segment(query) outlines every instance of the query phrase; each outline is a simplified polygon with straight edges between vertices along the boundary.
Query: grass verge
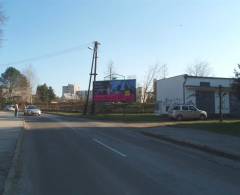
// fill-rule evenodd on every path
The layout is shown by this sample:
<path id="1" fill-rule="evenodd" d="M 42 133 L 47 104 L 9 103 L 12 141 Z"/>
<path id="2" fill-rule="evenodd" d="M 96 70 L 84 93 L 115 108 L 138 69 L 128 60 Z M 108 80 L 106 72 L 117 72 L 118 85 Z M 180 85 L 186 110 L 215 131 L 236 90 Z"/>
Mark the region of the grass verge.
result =
<path id="1" fill-rule="evenodd" d="M 92 119 L 97 120 L 107 121 L 122 122 L 159 122 L 164 120 L 164 117 L 162 116 L 157 116 L 152 113 L 146 114 L 105 114 L 89 115 L 85 116 L 81 114 L 83 113 L 78 113 L 60 112 L 48 112 L 46 113 L 53 114 L 63 116 L 69 116 L 74 117 L 78 116 L 84 118 Z"/>
<path id="2" fill-rule="evenodd" d="M 208 121 L 194 121 L 176 122 L 171 124 L 167 124 L 167 126 L 174 127 L 184 128 L 199 129 L 209 131 L 211 132 L 224 134 L 236 136 L 240 137 L 240 120 L 225 120 L 222 122 L 217 121 L 219 120 L 210 120 Z"/>

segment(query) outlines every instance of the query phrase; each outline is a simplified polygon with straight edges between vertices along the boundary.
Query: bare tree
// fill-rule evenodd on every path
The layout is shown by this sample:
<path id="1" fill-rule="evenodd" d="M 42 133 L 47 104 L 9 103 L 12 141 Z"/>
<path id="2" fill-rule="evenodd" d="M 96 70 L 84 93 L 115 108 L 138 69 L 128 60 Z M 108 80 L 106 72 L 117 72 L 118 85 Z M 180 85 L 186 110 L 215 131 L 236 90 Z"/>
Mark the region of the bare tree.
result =
<path id="1" fill-rule="evenodd" d="M 168 74 L 168 68 L 167 64 L 163 64 L 160 68 L 160 74 L 158 78 L 163 79 L 167 78 Z"/>
<path id="2" fill-rule="evenodd" d="M 3 12 L 2 7 L 0 4 L 0 42 L 2 42 L 2 27 L 4 24 L 7 18 L 6 17 Z"/>
<path id="3" fill-rule="evenodd" d="M 149 67 L 149 68 L 144 77 L 144 78 L 142 86 L 142 93 L 141 102 L 146 104 L 149 99 L 154 99 L 155 92 L 154 88 L 156 87 L 156 83 L 157 79 L 164 79 L 166 78 L 168 73 L 168 69 L 166 64 L 162 65 L 156 64 L 153 66 Z"/>
<path id="4" fill-rule="evenodd" d="M 32 103 L 32 94 L 34 93 L 36 85 L 37 85 L 37 80 L 38 80 L 34 69 L 32 65 L 28 65 L 30 66 L 27 66 L 23 72 L 23 73 L 27 79 L 28 83 L 28 87 L 26 92 L 27 94 L 30 98 L 30 102 Z"/>
<path id="5" fill-rule="evenodd" d="M 201 61 L 194 64 L 190 65 L 186 68 L 186 73 L 192 76 L 210 76 L 212 74 L 212 70 L 208 63 L 209 62 Z"/>

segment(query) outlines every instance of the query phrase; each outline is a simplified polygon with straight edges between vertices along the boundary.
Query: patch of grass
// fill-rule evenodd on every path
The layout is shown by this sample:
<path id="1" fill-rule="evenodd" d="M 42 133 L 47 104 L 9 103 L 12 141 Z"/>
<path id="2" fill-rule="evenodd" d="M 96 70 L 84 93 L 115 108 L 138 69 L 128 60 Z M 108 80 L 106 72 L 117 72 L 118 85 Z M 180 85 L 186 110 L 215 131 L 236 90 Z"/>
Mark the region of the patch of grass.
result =
<path id="1" fill-rule="evenodd" d="M 159 122 L 163 120 L 164 118 L 164 116 L 157 116 L 152 113 L 146 114 L 104 114 L 88 115 L 86 116 L 82 115 L 82 113 L 61 112 L 48 112 L 49 114 L 53 114 L 63 116 L 71 116 L 73 117 L 78 116 L 84 118 L 92 119 L 97 120 L 107 121 L 124 122 Z"/>
<path id="2" fill-rule="evenodd" d="M 206 130 L 212 132 L 230 135 L 236 136 L 240 137 L 240 120 L 226 120 L 222 122 L 220 122 L 217 120 L 210 120 L 208 121 L 191 121 L 181 122 L 177 122 L 174 124 L 168 124 L 167 126 L 184 128 L 188 128 Z"/>
<path id="3" fill-rule="evenodd" d="M 151 113 L 152 114 L 99 114 L 91 116 L 92 115 L 86 116 L 84 116 L 84 117 L 97 120 L 103 120 L 119 122 L 160 122 L 163 118 L 163 116 L 157 116 Z"/>
<path id="4" fill-rule="evenodd" d="M 56 112 L 58 111 L 54 112 L 50 111 L 52 112 L 46 112 L 44 113 L 50 114 L 62 116 L 66 116 L 73 117 L 82 116 L 82 113 L 76 112 Z"/>
<path id="5" fill-rule="evenodd" d="M 134 122 L 158 122 L 160 121 L 160 117 L 153 114 L 124 114 L 126 115 L 120 114 L 97 114 L 99 115 L 91 116 L 89 117 L 91 118 L 101 120 L 108 120 L 113 121 Z"/>

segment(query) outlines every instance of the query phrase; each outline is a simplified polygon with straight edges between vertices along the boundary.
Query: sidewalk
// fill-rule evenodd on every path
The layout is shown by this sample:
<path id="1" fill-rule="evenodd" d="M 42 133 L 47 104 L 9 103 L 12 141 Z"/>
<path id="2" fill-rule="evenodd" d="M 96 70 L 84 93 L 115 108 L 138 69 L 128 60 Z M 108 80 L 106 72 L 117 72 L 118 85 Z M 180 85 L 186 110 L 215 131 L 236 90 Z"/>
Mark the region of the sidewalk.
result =
<path id="1" fill-rule="evenodd" d="M 23 121 L 20 119 L 16 119 L 11 112 L 1 112 L 0 110 L 0 194 L 2 194 L 5 183 L 5 181 L 8 175 L 8 173 L 12 164 L 13 159 L 17 141 L 21 131 L 21 129 L 23 126 Z"/>
<path id="2" fill-rule="evenodd" d="M 143 129 L 141 132 L 146 135 L 170 142 L 180 145 L 186 146 L 201 150 L 219 156 L 225 157 L 231 159 L 240 161 L 240 138 L 227 135 L 219 134 L 200 130 L 184 128 L 162 127 L 158 127 L 160 128 L 153 128 Z"/>

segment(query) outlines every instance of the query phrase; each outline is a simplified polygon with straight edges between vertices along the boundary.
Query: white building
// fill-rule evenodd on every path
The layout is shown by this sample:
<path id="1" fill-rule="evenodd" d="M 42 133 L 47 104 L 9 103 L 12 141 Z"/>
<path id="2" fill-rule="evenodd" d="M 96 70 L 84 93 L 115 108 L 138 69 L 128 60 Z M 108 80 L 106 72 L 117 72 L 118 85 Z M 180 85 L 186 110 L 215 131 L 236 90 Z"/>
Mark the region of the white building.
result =
<path id="1" fill-rule="evenodd" d="M 76 94 L 79 100 L 84 101 L 88 98 L 87 97 L 88 90 L 80 90 L 82 91 L 77 91 Z M 92 97 L 92 91 L 90 91 L 89 94 L 89 98 L 91 101 Z"/>
<path id="2" fill-rule="evenodd" d="M 62 98 L 65 99 L 77 99 L 76 92 L 80 90 L 80 88 L 78 85 L 70 84 L 66 85 L 68 86 L 63 86 L 62 89 Z"/>
<path id="3" fill-rule="evenodd" d="M 240 115 L 240 104 L 236 97 L 231 93 L 231 87 L 233 80 L 232 78 L 205 77 L 200 77 L 184 75 L 180 75 L 174 77 L 158 80 L 157 83 L 156 112 L 158 114 L 166 114 L 168 110 L 169 106 L 176 104 L 192 104 L 201 109 L 206 111 L 210 114 L 215 114 L 219 113 L 220 101 L 219 90 L 219 86 L 223 87 L 222 88 L 222 113 L 229 114 Z"/>

